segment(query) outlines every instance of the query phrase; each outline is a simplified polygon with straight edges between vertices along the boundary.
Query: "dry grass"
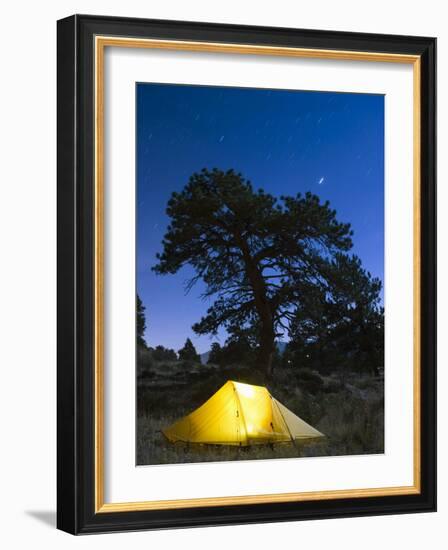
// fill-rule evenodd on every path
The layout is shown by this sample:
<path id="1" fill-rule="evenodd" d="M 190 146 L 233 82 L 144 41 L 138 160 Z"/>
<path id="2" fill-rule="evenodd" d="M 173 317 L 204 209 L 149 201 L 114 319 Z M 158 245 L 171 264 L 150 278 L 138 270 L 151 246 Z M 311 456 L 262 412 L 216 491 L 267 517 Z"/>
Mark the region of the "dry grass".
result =
<path id="1" fill-rule="evenodd" d="M 251 383 L 260 383 L 256 374 L 244 367 L 220 369 L 198 365 L 187 371 L 177 364 L 156 365 L 152 375 L 140 378 L 138 388 L 137 443 L 137 464 L 162 464 L 302 457 L 308 457 L 382 453 L 384 449 L 384 390 L 383 380 L 353 374 L 345 377 L 343 382 L 337 377 L 322 378 L 318 374 L 303 376 L 299 387 L 297 377 L 286 371 L 278 372 L 274 382 L 268 385 L 271 393 L 292 411 L 326 435 L 324 440 L 312 441 L 296 445 L 288 443 L 242 447 L 174 444 L 166 440 L 161 430 L 199 406 L 209 397 L 229 378 Z"/>
<path id="2" fill-rule="evenodd" d="M 153 419 L 149 417 L 139 417 L 137 429 L 137 464 L 164 464 L 204 462 L 284 458 L 307 456 L 322 456 L 327 454 L 323 449 L 325 444 L 319 443 L 298 444 L 280 443 L 273 445 L 258 445 L 249 447 L 189 444 L 179 443 L 174 444 L 166 440 L 160 430 L 175 421 L 175 418 L 163 417 L 159 419 Z M 322 453 L 318 450 L 322 447 Z"/>

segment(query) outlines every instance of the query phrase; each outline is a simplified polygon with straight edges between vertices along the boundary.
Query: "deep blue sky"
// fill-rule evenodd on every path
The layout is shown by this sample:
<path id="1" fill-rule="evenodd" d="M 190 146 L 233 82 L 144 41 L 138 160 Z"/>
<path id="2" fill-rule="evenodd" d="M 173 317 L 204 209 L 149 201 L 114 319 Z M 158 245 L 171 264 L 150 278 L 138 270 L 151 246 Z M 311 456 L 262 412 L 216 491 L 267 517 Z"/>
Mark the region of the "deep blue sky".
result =
<path id="1" fill-rule="evenodd" d="M 310 191 L 331 202 L 340 221 L 351 223 L 354 231 L 354 252 L 360 256 L 365 267 L 374 275 L 384 279 L 384 97 L 380 95 L 252 89 L 137 83 L 137 290 L 147 310 L 146 342 L 153 347 L 159 344 L 178 350 L 189 336 L 200 353 L 208 350 L 212 341 L 208 336 L 197 337 L 191 329 L 192 324 L 201 318 L 210 304 L 199 299 L 203 285 L 198 283 L 187 295 L 182 285 L 193 273 L 188 267 L 173 275 L 160 276 L 152 272 L 168 220 L 164 210 L 171 193 L 182 189 L 191 174 L 204 168 L 234 169 L 252 181 L 253 185 L 275 195 L 291 195 Z M 226 336 L 223 332 L 220 337 L 221 344 Z"/>

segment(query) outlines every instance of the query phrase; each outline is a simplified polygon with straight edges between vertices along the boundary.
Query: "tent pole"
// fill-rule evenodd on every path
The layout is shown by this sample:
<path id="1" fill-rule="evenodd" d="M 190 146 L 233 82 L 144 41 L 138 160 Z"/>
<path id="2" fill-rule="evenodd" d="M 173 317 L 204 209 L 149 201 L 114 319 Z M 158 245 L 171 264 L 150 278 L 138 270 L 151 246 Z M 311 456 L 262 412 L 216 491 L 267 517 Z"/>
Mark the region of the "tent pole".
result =
<path id="1" fill-rule="evenodd" d="M 239 397 L 237 389 L 233 383 L 232 383 L 236 401 L 237 401 L 238 410 L 239 416 L 244 427 L 246 439 L 246 444 L 249 445 L 249 441 L 247 435 L 247 428 Z M 240 446 L 241 444 L 241 439 L 240 441 Z"/>

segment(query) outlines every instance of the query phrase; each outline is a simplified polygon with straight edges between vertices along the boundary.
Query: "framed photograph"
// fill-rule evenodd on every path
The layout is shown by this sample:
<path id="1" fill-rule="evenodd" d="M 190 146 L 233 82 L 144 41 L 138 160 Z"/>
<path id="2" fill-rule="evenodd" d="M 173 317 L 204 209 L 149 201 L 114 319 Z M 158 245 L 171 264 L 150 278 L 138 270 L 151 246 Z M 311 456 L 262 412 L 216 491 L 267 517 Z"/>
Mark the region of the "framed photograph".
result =
<path id="1" fill-rule="evenodd" d="M 72 534 L 433 511 L 436 507 L 435 276 L 435 38 L 429 38 L 75 15 L 58 23 L 58 527 Z"/>

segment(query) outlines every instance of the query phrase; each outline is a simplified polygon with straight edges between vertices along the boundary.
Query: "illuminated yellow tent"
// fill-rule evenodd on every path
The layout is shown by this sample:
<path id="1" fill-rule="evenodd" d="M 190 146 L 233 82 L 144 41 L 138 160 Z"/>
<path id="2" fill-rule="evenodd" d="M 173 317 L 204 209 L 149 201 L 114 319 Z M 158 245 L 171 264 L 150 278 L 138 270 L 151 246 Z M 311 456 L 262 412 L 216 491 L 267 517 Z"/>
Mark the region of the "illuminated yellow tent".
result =
<path id="1" fill-rule="evenodd" d="M 164 435 L 172 442 L 178 441 L 191 443 L 244 446 L 280 442 L 284 442 L 325 437 L 321 433 L 305 422 L 272 397 L 266 388 L 232 381 L 228 381 L 204 404 L 163 431 Z"/>

